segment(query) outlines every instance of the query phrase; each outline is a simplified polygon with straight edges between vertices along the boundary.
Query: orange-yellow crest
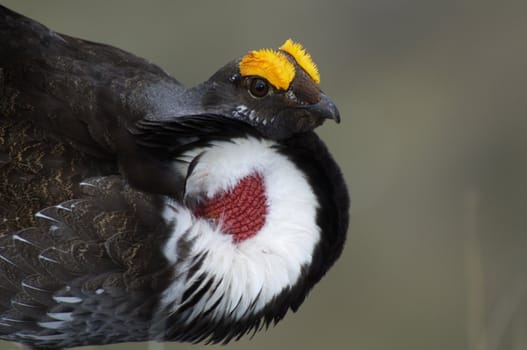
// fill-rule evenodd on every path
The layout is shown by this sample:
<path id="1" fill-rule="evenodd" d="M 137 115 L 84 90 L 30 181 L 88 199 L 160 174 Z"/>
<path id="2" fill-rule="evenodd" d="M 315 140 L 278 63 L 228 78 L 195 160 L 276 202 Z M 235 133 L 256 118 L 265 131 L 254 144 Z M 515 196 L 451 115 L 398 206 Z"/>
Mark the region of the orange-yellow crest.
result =
<path id="1" fill-rule="evenodd" d="M 299 66 L 301 66 L 317 84 L 320 83 L 320 77 L 317 66 L 312 59 L 309 53 L 307 53 L 300 43 L 295 43 L 292 39 L 288 39 L 280 48 L 280 50 L 284 51 L 291 55 L 295 59 Z"/>
<path id="2" fill-rule="evenodd" d="M 264 49 L 256 51 L 252 51 L 243 57 L 239 66 L 241 76 L 249 76 L 253 75 L 262 77 L 278 89 L 287 90 L 295 75 L 295 69 L 293 65 L 284 54 L 270 49 Z"/>

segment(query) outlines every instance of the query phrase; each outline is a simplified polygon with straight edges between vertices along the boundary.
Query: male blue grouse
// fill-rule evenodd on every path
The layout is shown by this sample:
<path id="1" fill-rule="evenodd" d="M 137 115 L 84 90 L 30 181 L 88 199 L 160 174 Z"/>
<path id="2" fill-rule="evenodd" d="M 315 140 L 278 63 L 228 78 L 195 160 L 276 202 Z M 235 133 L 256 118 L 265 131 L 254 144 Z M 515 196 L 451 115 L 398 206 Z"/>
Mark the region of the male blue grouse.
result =
<path id="1" fill-rule="evenodd" d="M 348 225 L 349 202 L 346 186 L 337 164 L 312 130 L 327 118 L 339 121 L 337 108 L 319 88 L 319 76 L 314 62 L 300 45 L 289 40 L 278 50 L 255 50 L 225 65 L 208 80 L 194 88 L 186 88 L 155 65 L 116 48 L 55 33 L 40 24 L 0 6 L 0 337 L 36 348 L 56 348 L 146 340 L 227 342 L 261 326 L 281 320 L 289 309 L 297 310 L 308 293 L 341 254 Z"/>

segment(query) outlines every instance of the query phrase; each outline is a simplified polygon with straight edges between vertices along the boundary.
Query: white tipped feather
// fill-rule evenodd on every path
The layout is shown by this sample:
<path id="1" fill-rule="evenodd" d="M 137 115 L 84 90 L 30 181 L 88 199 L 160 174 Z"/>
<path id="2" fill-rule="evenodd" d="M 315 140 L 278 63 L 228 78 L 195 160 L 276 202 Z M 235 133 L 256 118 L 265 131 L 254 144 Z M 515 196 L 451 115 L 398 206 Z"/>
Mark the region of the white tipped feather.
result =
<path id="1" fill-rule="evenodd" d="M 64 325 L 67 322 L 63 321 L 48 321 L 46 322 L 38 322 L 37 324 L 41 327 L 49 329 L 61 329 Z"/>
<path id="2" fill-rule="evenodd" d="M 72 313 L 70 312 L 54 312 L 50 313 L 47 313 L 47 317 L 48 316 L 56 320 L 63 321 L 72 321 L 73 319 Z"/>
<path id="3" fill-rule="evenodd" d="M 82 299 L 78 297 L 68 296 L 53 296 L 53 300 L 58 303 L 63 303 L 74 304 L 82 302 Z"/>

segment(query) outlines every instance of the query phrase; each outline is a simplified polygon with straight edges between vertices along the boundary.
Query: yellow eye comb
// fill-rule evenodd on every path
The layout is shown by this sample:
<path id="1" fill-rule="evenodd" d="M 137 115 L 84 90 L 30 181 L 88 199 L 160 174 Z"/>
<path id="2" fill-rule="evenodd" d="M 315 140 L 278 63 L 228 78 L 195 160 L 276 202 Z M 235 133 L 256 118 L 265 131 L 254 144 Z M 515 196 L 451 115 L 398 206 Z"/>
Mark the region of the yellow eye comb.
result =
<path id="1" fill-rule="evenodd" d="M 280 48 L 280 50 L 284 51 L 291 55 L 295 59 L 299 66 L 301 66 L 316 83 L 320 83 L 320 77 L 318 69 L 316 65 L 313 61 L 309 53 L 307 53 L 300 43 L 295 43 L 292 39 L 288 39 Z"/>
<path id="2" fill-rule="evenodd" d="M 250 52 L 243 57 L 239 65 L 240 73 L 243 76 L 258 76 L 264 78 L 277 89 L 286 90 L 288 89 L 296 74 L 294 65 L 290 59 L 285 53 L 291 56 L 301 68 L 305 70 L 315 83 L 320 83 L 320 76 L 316 65 L 313 61 L 311 57 L 300 44 L 289 39 L 280 47 L 279 51 L 270 49 L 263 49 Z"/>
<path id="3" fill-rule="evenodd" d="M 284 54 L 270 49 L 264 49 L 256 51 L 252 51 L 243 57 L 239 66 L 241 76 L 249 76 L 253 75 L 262 77 L 278 89 L 287 90 L 295 75 L 295 69 L 293 65 Z"/>

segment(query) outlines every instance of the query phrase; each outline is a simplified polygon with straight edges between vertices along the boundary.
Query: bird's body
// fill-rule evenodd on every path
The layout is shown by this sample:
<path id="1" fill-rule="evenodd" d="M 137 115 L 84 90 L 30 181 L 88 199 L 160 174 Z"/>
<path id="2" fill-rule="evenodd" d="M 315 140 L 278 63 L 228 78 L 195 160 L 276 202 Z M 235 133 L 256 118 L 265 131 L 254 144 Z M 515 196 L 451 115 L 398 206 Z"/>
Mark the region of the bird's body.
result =
<path id="1" fill-rule="evenodd" d="M 318 74 L 302 48 L 284 45 L 280 52 L 254 52 L 228 64 L 204 83 L 188 90 L 161 69 L 122 50 L 54 33 L 40 24 L 0 7 L 0 338 L 39 347 L 56 348 L 154 339 L 164 341 L 230 341 L 263 324 L 280 320 L 290 308 L 296 310 L 312 288 L 341 254 L 348 222 L 348 196 L 340 170 L 319 138 L 311 130 L 327 118 L 339 119 L 337 110 L 316 86 Z M 273 59 L 281 70 L 261 70 L 259 61 Z"/>

